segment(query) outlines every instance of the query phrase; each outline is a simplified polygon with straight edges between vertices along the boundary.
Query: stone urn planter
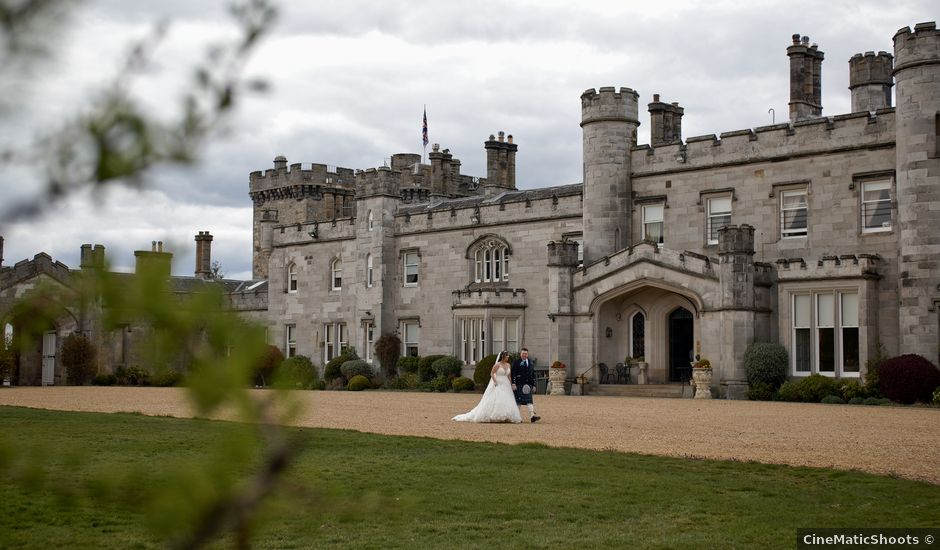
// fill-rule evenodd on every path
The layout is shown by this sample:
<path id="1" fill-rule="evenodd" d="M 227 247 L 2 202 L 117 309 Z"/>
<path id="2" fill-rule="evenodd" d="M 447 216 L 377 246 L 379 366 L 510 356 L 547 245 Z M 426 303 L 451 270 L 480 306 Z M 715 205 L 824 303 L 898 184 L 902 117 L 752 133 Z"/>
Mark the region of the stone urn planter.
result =
<path id="1" fill-rule="evenodd" d="M 644 385 L 648 383 L 648 373 L 647 375 L 648 367 L 648 363 L 643 361 L 637 363 L 637 385 Z"/>
<path id="2" fill-rule="evenodd" d="M 692 363 L 692 378 L 696 388 L 694 398 L 699 399 L 711 399 L 712 397 L 710 386 L 712 382 L 713 370 L 707 360 Z M 703 366 L 703 363 L 707 364 L 709 366 Z"/>
<path id="3" fill-rule="evenodd" d="M 564 395 L 565 393 L 564 385 L 567 374 L 567 369 L 564 364 L 556 361 L 549 370 L 550 395 Z"/>

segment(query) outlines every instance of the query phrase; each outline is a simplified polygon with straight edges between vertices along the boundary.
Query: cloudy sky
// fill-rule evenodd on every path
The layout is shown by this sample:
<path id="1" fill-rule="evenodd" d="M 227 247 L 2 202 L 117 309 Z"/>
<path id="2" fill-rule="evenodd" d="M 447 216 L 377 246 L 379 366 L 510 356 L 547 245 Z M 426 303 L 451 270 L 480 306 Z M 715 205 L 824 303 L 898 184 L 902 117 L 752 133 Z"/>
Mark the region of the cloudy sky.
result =
<path id="1" fill-rule="evenodd" d="M 825 54 L 823 66 L 823 113 L 830 116 L 850 112 L 847 60 L 855 53 L 893 49 L 892 37 L 899 28 L 938 18 L 935 0 L 909 0 L 889 8 L 883 0 L 783 1 L 603 1 L 507 0 L 470 2 L 326 1 L 280 3 L 277 23 L 252 57 L 245 74 L 267 80 L 270 91 L 243 98 L 223 133 L 203 153 L 201 163 L 187 170 L 159 169 L 149 174 L 145 190 L 115 189 L 103 195 L 79 195 L 45 209 L 41 215 L 17 221 L 0 220 L 0 235 L 5 236 L 4 266 L 43 251 L 75 268 L 81 243 L 103 243 L 115 269 L 131 269 L 134 250 L 149 249 L 152 240 L 163 240 L 175 253 L 175 275 L 193 274 L 195 233 L 206 229 L 214 235 L 213 255 L 229 278 L 251 278 L 251 203 L 248 196 L 248 172 L 270 168 L 275 155 L 284 154 L 290 162 L 315 162 L 353 168 L 379 167 L 394 152 L 421 152 L 421 114 L 426 104 L 431 142 L 450 149 L 467 174 L 485 176 L 484 140 L 501 129 L 513 135 L 518 146 L 517 185 L 525 189 L 581 181 L 580 94 L 589 87 L 628 86 L 640 92 L 640 143 L 648 143 L 649 127 L 645 107 L 655 93 L 684 107 L 683 137 L 725 132 L 786 121 L 788 110 L 788 61 L 785 50 L 795 32 L 809 36 Z M 233 35 L 224 1 L 164 1 L 88 0 L 68 14 L 67 23 L 55 31 L 58 56 L 0 72 L 0 148 L 24 148 L 72 117 L 117 73 L 128 45 L 146 35 L 159 20 L 170 20 L 169 30 L 157 48 L 155 66 L 133 83 L 137 99 L 159 116 L 173 116 L 183 84 L 207 45 Z M 42 175 L 31 166 L 0 166 L 0 207 L 37 194 Z"/>

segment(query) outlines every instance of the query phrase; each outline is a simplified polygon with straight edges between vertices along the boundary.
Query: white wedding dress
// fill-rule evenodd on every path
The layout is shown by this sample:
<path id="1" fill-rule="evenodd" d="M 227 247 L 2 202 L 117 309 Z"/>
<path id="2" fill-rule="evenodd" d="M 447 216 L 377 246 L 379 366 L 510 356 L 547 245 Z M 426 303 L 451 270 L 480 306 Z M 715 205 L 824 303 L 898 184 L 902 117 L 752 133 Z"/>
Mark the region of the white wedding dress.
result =
<path id="1" fill-rule="evenodd" d="M 510 366 L 506 364 L 498 368 L 495 377 L 497 382 L 494 386 L 493 377 L 491 377 L 488 385 L 478 405 L 469 412 L 455 416 L 452 420 L 466 422 L 494 423 L 503 422 L 520 423 L 522 419 L 511 388 L 510 373 Z"/>

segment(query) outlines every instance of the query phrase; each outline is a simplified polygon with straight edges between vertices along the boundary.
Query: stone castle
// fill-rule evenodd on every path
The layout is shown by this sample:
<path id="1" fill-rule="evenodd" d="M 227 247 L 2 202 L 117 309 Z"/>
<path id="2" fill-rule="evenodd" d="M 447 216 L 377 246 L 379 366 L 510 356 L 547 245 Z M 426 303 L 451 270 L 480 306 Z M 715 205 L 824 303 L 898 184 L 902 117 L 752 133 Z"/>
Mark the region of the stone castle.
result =
<path id="1" fill-rule="evenodd" d="M 746 388 L 742 354 L 752 341 L 780 342 L 790 351 L 790 376 L 863 377 L 866 361 L 882 345 L 888 354 L 917 353 L 937 363 L 940 352 L 940 70 L 940 33 L 931 21 L 897 31 L 892 52 L 856 54 L 848 61 L 853 113 L 824 117 L 820 87 L 824 53 L 806 37 L 795 35 L 786 52 L 790 60 L 790 120 L 786 123 L 682 139 L 683 107 L 654 95 L 649 105 L 651 144 L 636 144 L 640 94 L 629 88 L 589 89 L 582 94 L 583 184 L 518 190 L 514 171 L 518 144 L 502 131 L 484 142 L 488 169 L 485 178 L 461 174 L 461 162 L 435 144 L 426 165 L 418 154 L 394 154 L 388 166 L 359 170 L 316 164 L 292 164 L 278 155 L 273 168 L 249 174 L 249 193 L 253 203 L 253 281 L 231 282 L 233 307 L 268 326 L 269 339 L 289 354 L 305 354 L 321 365 L 351 344 L 372 362 L 372 344 L 383 333 L 400 335 L 403 354 L 454 354 L 471 366 L 485 355 L 527 346 L 542 365 L 558 360 L 568 365 L 568 376 L 602 377 L 598 364 L 611 365 L 641 356 L 649 367 L 630 381 L 663 384 L 686 380 L 694 356 L 709 358 L 715 369 L 713 392 L 740 399 Z M 0 301 L 24 283 L 12 275 L 27 268 L 18 264 L 0 274 Z M 210 234 L 197 235 L 197 280 L 201 262 L 208 262 Z M 39 256 L 34 261 L 64 269 Z"/>

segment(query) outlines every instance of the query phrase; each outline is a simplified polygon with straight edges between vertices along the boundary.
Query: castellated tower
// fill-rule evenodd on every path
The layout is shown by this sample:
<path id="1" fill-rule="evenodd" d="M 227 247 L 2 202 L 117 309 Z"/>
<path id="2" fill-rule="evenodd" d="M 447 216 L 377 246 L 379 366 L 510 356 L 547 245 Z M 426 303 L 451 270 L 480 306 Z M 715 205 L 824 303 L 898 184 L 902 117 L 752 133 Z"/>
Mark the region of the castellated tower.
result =
<path id="1" fill-rule="evenodd" d="M 824 53 L 818 50 L 816 43 L 811 45 L 809 37 L 793 34 L 793 44 L 787 48 L 787 54 L 790 59 L 790 96 L 789 109 L 791 122 L 822 116 L 821 87 L 821 70 Z"/>
<path id="2" fill-rule="evenodd" d="M 384 167 L 359 171 L 356 176 L 357 197 L 356 246 L 355 259 L 357 273 L 354 279 L 353 293 L 356 298 L 357 325 L 361 325 L 364 331 L 370 325 L 374 328 L 376 336 L 397 330 L 397 323 L 394 305 L 395 301 L 391 295 L 393 285 L 387 285 L 387 269 L 393 269 L 398 265 L 395 246 L 395 214 L 401 199 L 402 172 L 396 167 L 407 167 L 410 171 L 415 161 L 420 161 L 420 156 L 401 156 L 393 157 L 392 168 Z"/>
<path id="3" fill-rule="evenodd" d="M 638 93 L 629 88 L 602 87 L 598 90 L 588 89 L 581 95 L 583 142 L 583 213 L 584 263 L 588 264 L 631 244 L 631 148 L 636 144 L 636 132 L 639 125 L 638 114 Z"/>
<path id="4" fill-rule="evenodd" d="M 885 108 L 891 107 L 891 89 L 893 85 L 893 57 L 887 53 L 882 51 L 875 55 L 873 51 L 854 55 L 849 61 L 849 88 L 851 92 L 851 98 L 852 112 L 873 111 Z"/>
<path id="5" fill-rule="evenodd" d="M 936 363 L 940 358 L 940 352 L 937 348 L 940 328 L 940 235 L 940 120 L 940 35 L 934 22 L 916 24 L 913 32 L 908 28 L 901 28 L 894 37 L 896 97 L 896 187 L 899 223 L 899 294 L 900 352 L 920 354 Z"/>

